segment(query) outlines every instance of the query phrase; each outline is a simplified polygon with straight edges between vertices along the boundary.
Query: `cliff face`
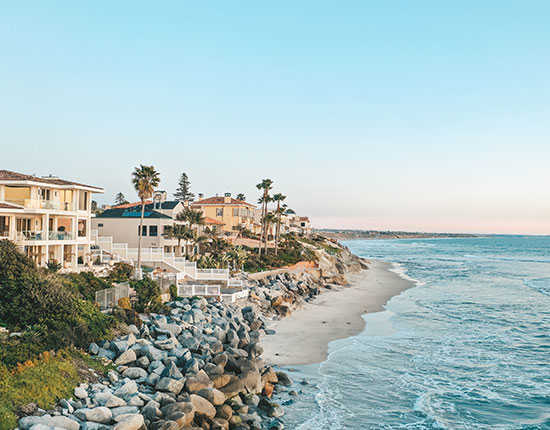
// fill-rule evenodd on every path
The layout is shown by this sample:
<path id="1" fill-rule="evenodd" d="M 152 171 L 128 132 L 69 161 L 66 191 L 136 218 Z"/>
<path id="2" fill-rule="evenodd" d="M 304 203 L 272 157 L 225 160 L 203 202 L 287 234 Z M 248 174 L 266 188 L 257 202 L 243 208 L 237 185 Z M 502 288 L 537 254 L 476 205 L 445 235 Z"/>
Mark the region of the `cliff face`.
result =
<path id="1" fill-rule="evenodd" d="M 311 249 L 317 257 L 317 268 L 291 268 L 264 274 L 259 274 L 249 278 L 247 282 L 250 293 L 249 301 L 260 309 L 265 316 L 280 318 L 287 316 L 295 309 L 305 302 L 309 302 L 325 291 L 342 286 L 348 285 L 346 274 L 368 269 L 368 261 L 354 255 L 347 247 L 318 235 L 314 241 L 303 242 L 303 245 Z"/>

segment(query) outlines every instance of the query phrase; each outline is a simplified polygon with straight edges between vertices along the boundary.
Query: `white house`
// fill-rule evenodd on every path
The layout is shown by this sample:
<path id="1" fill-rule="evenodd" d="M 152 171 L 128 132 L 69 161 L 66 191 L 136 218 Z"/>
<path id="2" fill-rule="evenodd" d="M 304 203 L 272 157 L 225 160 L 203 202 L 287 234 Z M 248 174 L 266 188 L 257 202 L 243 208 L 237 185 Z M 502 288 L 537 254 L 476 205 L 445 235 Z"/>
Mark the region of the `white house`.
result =
<path id="1" fill-rule="evenodd" d="M 76 269 L 79 258 L 83 263 L 90 256 L 91 232 L 91 202 L 93 193 L 104 193 L 103 188 L 78 183 L 51 176 L 43 177 L 28 175 L 6 170 L 0 170 L 0 239 L 8 239 L 16 243 L 19 249 L 39 265 L 43 266 L 50 262 L 57 262 L 67 269 Z"/>

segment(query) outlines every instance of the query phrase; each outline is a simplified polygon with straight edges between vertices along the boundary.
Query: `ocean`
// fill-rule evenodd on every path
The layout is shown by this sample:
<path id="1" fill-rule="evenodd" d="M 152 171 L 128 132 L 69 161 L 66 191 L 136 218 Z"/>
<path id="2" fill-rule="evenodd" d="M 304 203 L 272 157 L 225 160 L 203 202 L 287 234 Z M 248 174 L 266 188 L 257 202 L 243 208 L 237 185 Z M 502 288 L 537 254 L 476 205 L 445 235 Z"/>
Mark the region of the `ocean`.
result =
<path id="1" fill-rule="evenodd" d="M 478 238 L 403 240 L 357 240 L 344 243 L 359 256 L 393 262 L 393 270 L 415 282 L 415 286 L 390 300 L 383 312 L 365 315 L 366 329 L 357 336 L 332 342 L 329 346 L 329 358 L 319 365 L 300 366 L 286 370 L 297 383 L 298 396 L 283 394 L 277 399 L 285 408 L 284 425 L 289 429 L 550 429 L 550 237 L 491 236 Z"/>

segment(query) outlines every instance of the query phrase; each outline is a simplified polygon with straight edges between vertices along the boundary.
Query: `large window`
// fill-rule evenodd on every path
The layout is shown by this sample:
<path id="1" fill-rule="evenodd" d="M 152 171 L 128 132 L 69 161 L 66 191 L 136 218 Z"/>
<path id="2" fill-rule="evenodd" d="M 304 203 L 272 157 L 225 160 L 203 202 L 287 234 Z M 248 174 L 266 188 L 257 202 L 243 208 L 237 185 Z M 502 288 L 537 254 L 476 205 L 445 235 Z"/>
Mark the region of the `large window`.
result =
<path id="1" fill-rule="evenodd" d="M 216 216 L 221 217 L 223 217 L 223 208 L 216 208 Z"/>
<path id="2" fill-rule="evenodd" d="M 145 225 L 143 225 L 142 228 L 141 236 L 144 237 L 142 236 L 147 236 L 147 226 Z M 139 235 L 139 227 L 140 227 L 138 224 L 138 237 Z"/>
<path id="3" fill-rule="evenodd" d="M 235 216 L 239 216 L 239 209 L 237 208 L 233 208 L 233 214 L 234 218 Z"/>
<path id="4" fill-rule="evenodd" d="M 88 210 L 88 195 L 89 193 L 85 191 L 79 191 L 79 205 L 78 209 L 82 211 L 84 211 Z"/>
<path id="5" fill-rule="evenodd" d="M 149 226 L 149 236 L 158 236 L 158 227 L 156 225 L 153 225 Z"/>

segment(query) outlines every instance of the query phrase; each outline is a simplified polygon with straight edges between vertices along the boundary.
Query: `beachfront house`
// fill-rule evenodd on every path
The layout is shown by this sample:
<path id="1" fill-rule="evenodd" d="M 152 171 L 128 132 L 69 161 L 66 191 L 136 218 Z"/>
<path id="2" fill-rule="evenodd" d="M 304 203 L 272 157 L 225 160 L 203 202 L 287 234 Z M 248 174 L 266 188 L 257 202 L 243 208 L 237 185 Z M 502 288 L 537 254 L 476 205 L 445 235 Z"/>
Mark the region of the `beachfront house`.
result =
<path id="1" fill-rule="evenodd" d="M 258 228 L 258 223 L 255 217 L 255 212 L 256 206 L 248 202 L 232 198 L 230 193 L 227 193 L 223 196 L 216 196 L 202 199 L 201 197 L 198 201 L 189 203 L 192 210 L 200 210 L 204 217 L 215 220 L 221 223 L 223 231 L 232 235 L 236 235 L 240 228 L 244 228 L 254 233 Z"/>
<path id="2" fill-rule="evenodd" d="M 54 176 L 41 177 L 19 173 L 7 170 L 0 170 L 0 239 L 8 239 L 14 242 L 20 250 L 40 266 L 44 266 L 49 262 L 54 262 L 69 270 L 77 270 L 79 261 L 84 264 L 90 255 L 91 235 L 91 210 L 92 194 L 105 192 L 102 188 L 65 180 Z"/>
<path id="3" fill-rule="evenodd" d="M 151 201 L 146 201 L 142 231 L 142 248 L 161 248 L 167 253 L 173 253 L 177 255 L 186 255 L 185 247 L 191 244 L 185 241 L 179 241 L 180 250 L 178 248 L 178 240 L 170 237 L 167 232 L 175 224 L 185 224 L 185 222 L 177 220 L 177 215 L 185 209 L 185 205 L 177 200 L 167 201 L 165 192 L 157 191 Z M 141 217 L 141 202 L 135 202 L 111 207 L 95 217 L 92 221 L 92 228 L 98 232 L 98 236 L 107 236 L 112 237 L 114 242 L 125 243 L 130 248 L 137 248 L 139 239 L 139 229 Z M 221 229 L 223 222 L 206 217 L 204 221 L 204 226 L 198 227 L 200 234 L 207 226 L 210 230 Z"/>

